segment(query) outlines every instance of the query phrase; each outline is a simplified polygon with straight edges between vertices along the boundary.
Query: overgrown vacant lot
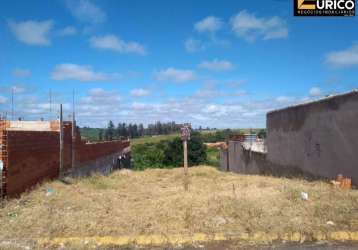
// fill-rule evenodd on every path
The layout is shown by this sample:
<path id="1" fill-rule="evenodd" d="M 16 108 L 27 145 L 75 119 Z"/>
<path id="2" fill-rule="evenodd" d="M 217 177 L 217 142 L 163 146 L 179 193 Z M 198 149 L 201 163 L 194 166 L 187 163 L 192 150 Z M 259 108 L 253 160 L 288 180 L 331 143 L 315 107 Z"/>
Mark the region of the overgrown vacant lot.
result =
<path id="1" fill-rule="evenodd" d="M 348 191 L 335 189 L 325 182 L 309 182 L 304 180 L 242 175 L 220 172 L 211 167 L 190 167 L 189 184 L 189 191 L 185 192 L 183 186 L 183 169 L 151 169 L 140 172 L 118 171 L 107 177 L 97 175 L 79 180 L 69 186 L 58 181 L 43 184 L 20 198 L 8 201 L 0 211 L 0 239 L 26 238 L 85 236 L 107 236 L 159 234 L 222 233 L 236 233 L 261 231 L 282 233 L 296 231 L 309 234 L 316 230 L 325 231 L 334 231 L 341 230 L 358 231 L 358 191 Z M 302 190 L 310 195 L 308 201 L 302 200 L 300 194 Z M 55 192 L 47 197 L 46 190 L 51 187 Z M 332 221 L 335 225 L 329 225 L 326 221 Z"/>

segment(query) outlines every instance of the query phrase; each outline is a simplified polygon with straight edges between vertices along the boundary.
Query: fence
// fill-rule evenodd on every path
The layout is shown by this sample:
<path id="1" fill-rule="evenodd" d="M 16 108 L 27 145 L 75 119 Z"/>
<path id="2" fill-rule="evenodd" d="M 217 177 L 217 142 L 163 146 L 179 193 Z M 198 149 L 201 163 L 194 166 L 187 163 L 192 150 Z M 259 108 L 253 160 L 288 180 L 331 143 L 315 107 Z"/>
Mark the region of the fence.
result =
<path id="1" fill-rule="evenodd" d="M 4 165 L 3 172 L 2 191 L 3 195 L 12 196 L 18 195 L 27 189 L 46 179 L 53 179 L 59 177 L 60 155 L 60 139 L 59 124 L 57 121 L 47 122 L 28 122 L 16 123 L 1 121 L 2 128 L 0 132 L 2 136 L 1 143 L 1 159 Z M 95 143 L 87 143 L 81 140 L 80 133 L 81 132 L 77 131 L 75 140 L 72 140 L 72 123 L 66 121 L 63 126 L 64 149 L 63 154 L 63 163 L 64 171 L 70 170 L 72 165 L 72 159 L 74 156 L 76 168 L 84 167 L 88 165 L 95 165 L 99 162 L 104 165 L 112 164 L 121 153 L 123 149 L 129 146 L 129 141 L 115 141 Z M 77 148 L 73 156 L 72 154 L 72 147 Z"/>

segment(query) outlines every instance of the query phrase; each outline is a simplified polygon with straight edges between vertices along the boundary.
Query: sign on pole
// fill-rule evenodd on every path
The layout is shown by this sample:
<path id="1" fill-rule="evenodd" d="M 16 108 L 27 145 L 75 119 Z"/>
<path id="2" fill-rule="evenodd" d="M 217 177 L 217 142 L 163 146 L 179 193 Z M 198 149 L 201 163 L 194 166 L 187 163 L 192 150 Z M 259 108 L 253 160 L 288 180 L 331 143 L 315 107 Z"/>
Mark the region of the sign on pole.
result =
<path id="1" fill-rule="evenodd" d="M 188 169 L 188 156 L 187 145 L 187 141 L 190 140 L 190 124 L 184 124 L 184 125 L 181 129 L 181 138 L 183 142 L 184 161 L 184 171 L 185 175 L 187 175 Z"/>
<path id="2" fill-rule="evenodd" d="M 181 129 L 181 138 L 184 142 L 186 139 L 186 141 L 190 140 L 190 124 L 184 124 L 184 125 Z"/>

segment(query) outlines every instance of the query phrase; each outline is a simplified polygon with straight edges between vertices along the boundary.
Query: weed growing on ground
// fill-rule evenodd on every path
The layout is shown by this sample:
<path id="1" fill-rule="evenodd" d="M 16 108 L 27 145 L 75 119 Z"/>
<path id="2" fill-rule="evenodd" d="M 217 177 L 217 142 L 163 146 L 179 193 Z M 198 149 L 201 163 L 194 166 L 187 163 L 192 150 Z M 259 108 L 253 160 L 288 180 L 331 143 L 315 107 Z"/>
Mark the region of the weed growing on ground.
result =
<path id="1" fill-rule="evenodd" d="M 5 226 L 0 228 L 0 239 L 11 239 L 15 236 L 21 239 L 25 238 L 52 237 L 112 236 L 146 234 L 160 234 L 223 233 L 234 234 L 260 231 L 264 232 L 283 233 L 295 231 L 310 234 L 316 231 L 334 231 L 345 230 L 358 231 L 358 191 L 334 189 L 327 183 L 316 181 L 310 182 L 300 179 L 275 178 L 267 176 L 241 175 L 233 173 L 221 172 L 212 167 L 201 166 L 189 168 L 188 192 L 184 190 L 184 172 L 182 168 L 172 169 L 149 169 L 142 171 L 117 171 L 108 176 L 96 175 L 80 179 L 69 185 L 57 181 L 45 183 L 17 199 L 7 200 L 4 208 L 0 210 L 0 224 Z M 308 193 L 308 200 L 302 200 L 300 194 L 303 191 Z M 46 195 L 48 186 L 55 190 L 50 196 Z M 327 221 L 332 221 L 334 225 L 327 224 Z"/>

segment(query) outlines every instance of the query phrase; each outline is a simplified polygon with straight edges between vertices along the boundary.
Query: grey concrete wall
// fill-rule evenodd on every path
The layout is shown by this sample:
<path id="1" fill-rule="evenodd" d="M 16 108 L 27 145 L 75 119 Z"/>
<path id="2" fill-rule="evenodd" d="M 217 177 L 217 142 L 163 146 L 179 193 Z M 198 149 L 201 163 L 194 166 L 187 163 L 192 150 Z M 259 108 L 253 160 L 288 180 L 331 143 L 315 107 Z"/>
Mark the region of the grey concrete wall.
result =
<path id="1" fill-rule="evenodd" d="M 358 91 L 328 98 L 318 101 L 271 112 L 267 114 L 267 127 L 268 131 L 267 146 L 268 153 L 267 160 L 275 166 L 279 166 L 284 172 L 292 172 L 299 171 L 316 176 L 331 178 L 335 178 L 339 173 L 352 178 L 353 184 L 358 185 Z"/>
<path id="2" fill-rule="evenodd" d="M 243 149 L 240 142 L 238 141 L 229 141 L 228 145 L 229 155 L 229 167 L 230 171 L 231 171 L 239 173 L 243 173 L 245 172 L 245 168 L 243 160 Z"/>
<path id="3" fill-rule="evenodd" d="M 266 174 L 269 170 L 269 165 L 266 161 L 266 153 L 262 153 L 249 150 L 244 148 L 241 142 L 237 141 L 229 141 L 229 147 L 228 145 L 229 155 L 229 170 L 237 173 L 252 174 Z"/>
<path id="4" fill-rule="evenodd" d="M 98 158 L 98 159 L 90 161 L 78 165 L 77 164 L 75 169 L 71 170 L 68 174 L 73 177 L 81 177 L 90 175 L 94 173 L 99 173 L 104 175 L 108 175 L 112 172 L 114 167 L 116 166 L 118 157 L 124 153 L 122 151 L 113 154 Z M 127 153 L 128 157 L 129 157 L 128 151 Z"/>
<path id="5" fill-rule="evenodd" d="M 227 149 L 225 149 L 221 147 L 219 150 L 219 161 L 220 169 L 221 171 L 225 171 L 229 170 L 227 168 Z"/>

